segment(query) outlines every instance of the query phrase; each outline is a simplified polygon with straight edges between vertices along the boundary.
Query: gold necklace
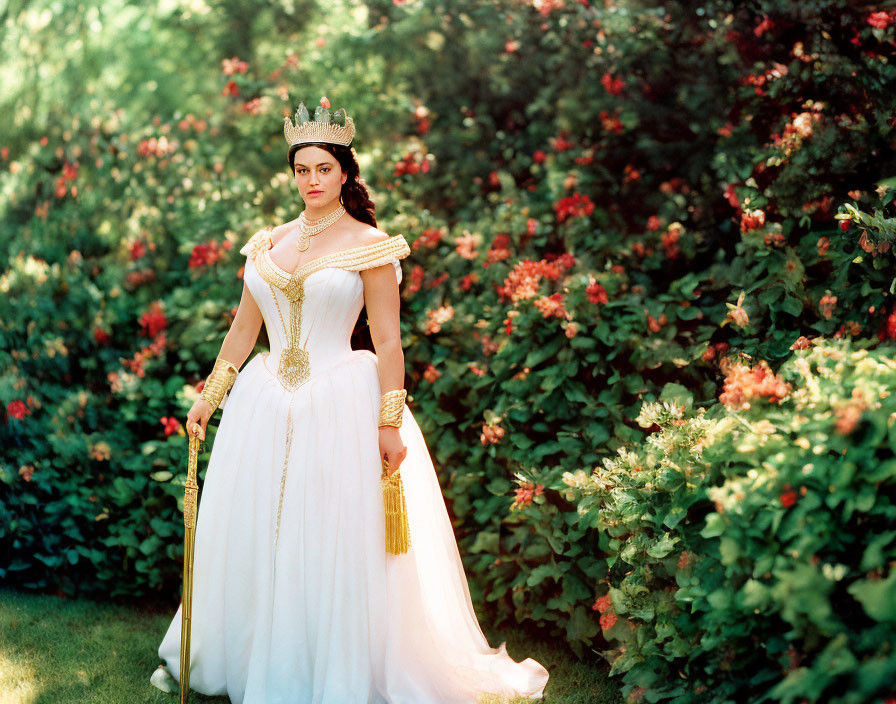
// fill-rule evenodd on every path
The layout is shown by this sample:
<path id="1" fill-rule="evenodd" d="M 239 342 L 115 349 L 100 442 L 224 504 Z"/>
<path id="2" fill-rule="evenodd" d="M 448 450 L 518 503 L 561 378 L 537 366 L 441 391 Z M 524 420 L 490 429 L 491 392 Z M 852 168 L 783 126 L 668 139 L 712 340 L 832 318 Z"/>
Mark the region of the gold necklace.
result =
<path id="1" fill-rule="evenodd" d="M 300 232 L 296 240 L 296 248 L 301 252 L 307 250 L 310 245 L 310 238 L 315 235 L 318 234 L 336 222 L 346 211 L 341 203 L 338 208 L 332 212 L 316 220 L 311 220 L 307 218 L 304 211 L 301 214 L 299 220 L 299 228 Z"/>

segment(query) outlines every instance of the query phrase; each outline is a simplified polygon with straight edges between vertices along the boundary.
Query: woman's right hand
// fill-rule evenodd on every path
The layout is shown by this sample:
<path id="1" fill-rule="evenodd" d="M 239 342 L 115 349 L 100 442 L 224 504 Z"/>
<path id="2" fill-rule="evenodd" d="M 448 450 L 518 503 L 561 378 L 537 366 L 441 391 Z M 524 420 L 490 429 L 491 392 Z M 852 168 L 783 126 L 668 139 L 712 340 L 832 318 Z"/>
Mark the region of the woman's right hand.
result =
<path id="1" fill-rule="evenodd" d="M 200 398 L 196 400 L 188 413 L 186 427 L 188 434 L 191 435 L 196 434 L 201 440 L 205 440 L 206 427 L 209 419 L 213 412 L 210 403 L 204 399 Z"/>

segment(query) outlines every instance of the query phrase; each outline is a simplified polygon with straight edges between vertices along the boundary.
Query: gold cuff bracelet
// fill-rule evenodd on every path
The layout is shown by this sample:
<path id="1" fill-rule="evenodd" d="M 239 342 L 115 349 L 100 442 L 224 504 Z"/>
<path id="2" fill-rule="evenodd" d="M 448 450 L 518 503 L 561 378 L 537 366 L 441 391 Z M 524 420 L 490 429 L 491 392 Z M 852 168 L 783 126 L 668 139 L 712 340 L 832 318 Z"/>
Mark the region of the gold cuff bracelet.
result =
<path id="1" fill-rule="evenodd" d="M 405 400 L 407 393 L 406 389 L 396 389 L 382 393 L 378 427 L 388 426 L 401 427 L 402 417 Z"/>
<path id="2" fill-rule="evenodd" d="M 218 357 L 215 362 L 212 372 L 208 377 L 201 393 L 201 398 L 207 401 L 212 406 L 212 413 L 218 408 L 224 396 L 230 389 L 234 383 L 238 373 L 237 367 L 232 363 L 222 358 Z"/>

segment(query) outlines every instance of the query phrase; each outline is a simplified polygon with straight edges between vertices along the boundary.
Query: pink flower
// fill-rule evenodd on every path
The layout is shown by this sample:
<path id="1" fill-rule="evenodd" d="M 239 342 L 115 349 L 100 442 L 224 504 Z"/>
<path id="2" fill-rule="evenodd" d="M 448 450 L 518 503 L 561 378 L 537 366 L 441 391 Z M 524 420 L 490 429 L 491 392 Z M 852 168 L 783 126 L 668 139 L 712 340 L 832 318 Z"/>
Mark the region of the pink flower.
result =
<path id="1" fill-rule="evenodd" d="M 232 75 L 238 73 L 246 73 L 248 68 L 247 62 L 239 60 L 237 56 L 230 59 L 222 59 L 222 70 L 225 75 Z"/>
<path id="2" fill-rule="evenodd" d="M 446 306 L 442 306 L 434 310 L 429 310 L 426 312 L 427 318 L 427 324 L 425 334 L 432 334 L 440 332 L 442 325 L 450 320 L 454 317 L 454 308 L 450 305 Z"/>
<path id="3" fill-rule="evenodd" d="M 475 237 L 471 234 L 466 234 L 455 238 L 456 252 L 463 258 L 469 260 L 473 260 L 479 255 L 475 247 L 476 246 Z"/>
<path id="4" fill-rule="evenodd" d="M 571 316 L 565 308 L 563 295 L 560 291 L 549 296 L 544 296 L 537 298 L 534 302 L 535 307 L 541 312 L 544 318 L 555 317 L 568 319 Z"/>
<path id="5" fill-rule="evenodd" d="M 723 387 L 724 389 L 719 398 L 720 402 L 730 409 L 738 410 L 749 408 L 752 399 L 766 398 L 774 403 L 778 403 L 789 394 L 792 389 L 790 384 L 780 377 L 775 375 L 765 360 L 760 360 L 758 364 L 752 368 L 740 363 L 730 365 L 724 371 L 726 375 Z"/>

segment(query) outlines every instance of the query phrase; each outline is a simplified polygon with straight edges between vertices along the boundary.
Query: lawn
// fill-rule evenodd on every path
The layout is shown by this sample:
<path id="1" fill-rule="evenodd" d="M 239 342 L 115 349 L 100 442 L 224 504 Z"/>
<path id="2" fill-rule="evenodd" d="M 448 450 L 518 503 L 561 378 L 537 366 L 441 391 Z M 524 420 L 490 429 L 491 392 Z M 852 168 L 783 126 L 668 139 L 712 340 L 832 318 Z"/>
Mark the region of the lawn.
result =
<path id="1" fill-rule="evenodd" d="M 174 612 L 152 608 L 127 607 L 0 589 L 0 704 L 170 704 L 179 700 L 177 695 L 159 692 L 149 684 L 149 677 L 158 664 L 157 649 Z M 543 704 L 616 704 L 620 699 L 617 688 L 607 680 L 607 669 L 598 658 L 591 662 L 578 662 L 562 643 L 532 642 L 522 629 L 491 629 L 482 624 L 492 646 L 506 639 L 508 651 L 517 661 L 530 655 L 546 666 L 551 674 Z M 190 701 L 228 704 L 228 697 L 206 697 L 193 692 Z"/>

